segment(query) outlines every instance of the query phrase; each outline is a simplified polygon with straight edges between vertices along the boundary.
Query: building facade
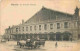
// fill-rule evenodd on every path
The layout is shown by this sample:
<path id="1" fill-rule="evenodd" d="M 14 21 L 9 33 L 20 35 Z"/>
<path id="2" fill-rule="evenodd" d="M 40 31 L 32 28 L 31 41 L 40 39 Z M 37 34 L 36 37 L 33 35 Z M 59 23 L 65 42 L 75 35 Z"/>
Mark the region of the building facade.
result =
<path id="1" fill-rule="evenodd" d="M 53 10 L 43 7 L 41 10 L 34 15 L 28 20 L 25 22 L 23 21 L 25 20 L 22 20 L 22 24 L 21 24 L 14 26 L 10 27 L 5 29 L 5 34 L 4 38 L 7 39 L 14 39 L 12 40 L 24 39 L 24 40 L 28 38 L 40 38 L 48 40 L 56 40 L 60 41 L 67 40 L 67 41 L 72 40 L 78 40 L 80 37 L 80 31 L 79 26 L 80 28 L 79 15 L 79 10 L 76 6 L 75 13 L 73 14 L 64 13 L 62 12 Z"/>

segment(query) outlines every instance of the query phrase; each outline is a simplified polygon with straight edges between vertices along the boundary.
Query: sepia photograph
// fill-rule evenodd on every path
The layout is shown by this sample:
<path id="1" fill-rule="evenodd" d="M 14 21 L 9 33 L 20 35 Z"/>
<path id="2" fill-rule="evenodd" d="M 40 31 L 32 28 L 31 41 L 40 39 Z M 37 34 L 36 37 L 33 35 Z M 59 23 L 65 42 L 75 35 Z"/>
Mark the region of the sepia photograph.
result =
<path id="1" fill-rule="evenodd" d="M 80 0 L 0 0 L 0 51 L 80 51 Z"/>

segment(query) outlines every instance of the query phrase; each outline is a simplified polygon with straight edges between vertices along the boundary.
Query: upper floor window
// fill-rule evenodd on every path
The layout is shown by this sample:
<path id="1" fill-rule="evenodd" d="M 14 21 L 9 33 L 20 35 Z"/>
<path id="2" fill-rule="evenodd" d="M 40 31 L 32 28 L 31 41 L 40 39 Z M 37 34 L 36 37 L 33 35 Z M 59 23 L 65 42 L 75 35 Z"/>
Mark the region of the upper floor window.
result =
<path id="1" fill-rule="evenodd" d="M 12 28 L 12 32 L 13 34 L 13 30 Z"/>
<path id="2" fill-rule="evenodd" d="M 60 29 L 60 23 L 57 23 L 57 29 Z"/>
<path id="3" fill-rule="evenodd" d="M 28 27 L 26 27 L 26 31 L 28 31 Z"/>
<path id="4" fill-rule="evenodd" d="M 47 30 L 47 24 L 44 25 L 44 30 Z"/>
<path id="5" fill-rule="evenodd" d="M 16 28 L 16 32 L 18 32 L 18 28 Z"/>
<path id="6" fill-rule="evenodd" d="M 11 34 L 11 29 L 10 32 Z"/>
<path id="7" fill-rule="evenodd" d="M 39 25 L 39 30 L 41 30 L 41 25 Z"/>
<path id="8" fill-rule="evenodd" d="M 24 27 L 22 29 L 24 32 Z"/>
<path id="9" fill-rule="evenodd" d="M 34 30 L 36 30 L 36 24 L 34 27 Z"/>
<path id="10" fill-rule="evenodd" d="M 68 22 L 65 22 L 64 24 L 64 28 L 68 28 Z"/>
<path id="11" fill-rule="evenodd" d="M 50 29 L 53 29 L 53 24 L 50 24 Z"/>
<path id="12" fill-rule="evenodd" d="M 30 26 L 30 31 L 32 31 L 32 26 Z"/>
<path id="13" fill-rule="evenodd" d="M 8 33 L 8 30 L 6 30 L 6 33 Z"/>
<path id="14" fill-rule="evenodd" d="M 19 26 L 19 30 L 20 32 L 20 28 Z"/>

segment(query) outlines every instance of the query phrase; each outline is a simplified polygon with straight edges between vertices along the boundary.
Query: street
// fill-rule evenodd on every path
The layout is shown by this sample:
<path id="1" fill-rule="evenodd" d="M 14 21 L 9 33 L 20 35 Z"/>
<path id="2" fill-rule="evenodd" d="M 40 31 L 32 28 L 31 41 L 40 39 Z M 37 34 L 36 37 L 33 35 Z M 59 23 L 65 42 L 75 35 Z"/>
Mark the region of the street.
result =
<path id="1" fill-rule="evenodd" d="M 58 46 L 56 48 L 55 45 L 56 41 L 46 41 L 44 48 L 42 45 L 40 48 L 33 49 L 29 49 L 25 47 L 23 48 L 19 48 L 21 47 L 17 46 L 17 42 L 15 41 L 6 41 L 8 42 L 6 42 L 1 43 L 0 41 L 0 51 L 80 51 L 80 42 L 76 42 L 66 41 L 57 41 Z"/>

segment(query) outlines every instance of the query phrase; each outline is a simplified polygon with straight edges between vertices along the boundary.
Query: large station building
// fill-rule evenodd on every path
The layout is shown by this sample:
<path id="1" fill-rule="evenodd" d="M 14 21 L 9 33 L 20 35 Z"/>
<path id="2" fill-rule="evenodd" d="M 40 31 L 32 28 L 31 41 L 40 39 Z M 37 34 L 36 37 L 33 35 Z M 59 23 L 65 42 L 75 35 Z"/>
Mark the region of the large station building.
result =
<path id="1" fill-rule="evenodd" d="M 24 40 L 28 38 L 37 38 L 37 37 L 42 39 L 51 40 L 56 40 L 60 41 L 67 40 L 67 41 L 72 40 L 76 40 L 80 39 L 80 31 L 79 26 L 80 28 L 79 19 L 79 8 L 76 7 L 75 11 L 74 9 L 74 14 L 70 14 L 58 11 L 53 10 L 48 8 L 42 7 L 40 11 L 39 11 L 28 20 L 27 20 L 25 23 L 23 19 L 22 22 L 22 23 L 18 25 L 14 26 L 11 27 L 10 25 L 8 29 L 7 27 L 5 30 L 5 34 L 4 38 L 7 39 L 14 39 L 12 40 L 24 39 Z"/>

